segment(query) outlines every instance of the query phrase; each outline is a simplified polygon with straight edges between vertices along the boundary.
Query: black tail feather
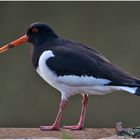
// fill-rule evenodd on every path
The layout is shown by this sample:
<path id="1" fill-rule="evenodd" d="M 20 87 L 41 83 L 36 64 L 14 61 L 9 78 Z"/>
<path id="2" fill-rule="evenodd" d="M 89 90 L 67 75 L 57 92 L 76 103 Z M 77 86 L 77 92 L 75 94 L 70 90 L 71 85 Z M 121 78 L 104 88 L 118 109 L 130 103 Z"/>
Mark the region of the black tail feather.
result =
<path id="1" fill-rule="evenodd" d="M 135 93 L 135 95 L 140 96 L 140 86 L 137 86 L 138 87 Z M 140 80 L 138 80 L 140 79 L 136 80 L 136 83 L 139 85 L 140 85 Z"/>
<path id="2" fill-rule="evenodd" d="M 138 87 L 136 91 L 135 95 L 140 96 L 140 87 Z"/>

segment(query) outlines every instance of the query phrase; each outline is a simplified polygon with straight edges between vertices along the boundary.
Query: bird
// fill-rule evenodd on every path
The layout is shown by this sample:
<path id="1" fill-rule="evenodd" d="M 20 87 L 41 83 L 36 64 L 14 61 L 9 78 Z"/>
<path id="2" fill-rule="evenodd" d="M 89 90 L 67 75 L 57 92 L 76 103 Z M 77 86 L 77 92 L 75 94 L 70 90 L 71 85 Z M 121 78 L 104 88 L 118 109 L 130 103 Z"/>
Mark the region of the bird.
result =
<path id="1" fill-rule="evenodd" d="M 82 108 L 80 117 L 79 122 L 75 125 L 68 126 L 64 126 L 63 128 L 73 130 L 80 130 L 84 128 L 85 119 L 87 106 L 88 102 L 88 95 L 104 95 L 111 92 L 116 91 L 125 91 L 134 95 L 140 96 L 140 80 L 127 72 L 126 72 L 119 67 L 112 63 L 99 52 L 95 50 L 88 46 L 73 40 L 66 39 L 57 34 L 55 30 L 49 25 L 43 22 L 35 22 L 28 27 L 27 32 L 23 36 L 8 44 L 0 48 L 0 53 L 6 52 L 10 49 L 20 45 L 27 42 L 31 43 L 33 45 L 32 52 L 32 62 L 33 66 L 39 75 L 49 84 L 56 89 L 61 92 L 61 99 L 59 111 L 53 124 L 49 126 L 50 125 L 44 125 L 39 128 L 43 131 L 47 131 L 58 130 L 60 129 L 60 123 L 64 109 L 67 103 L 70 96 L 78 94 L 82 95 Z"/>

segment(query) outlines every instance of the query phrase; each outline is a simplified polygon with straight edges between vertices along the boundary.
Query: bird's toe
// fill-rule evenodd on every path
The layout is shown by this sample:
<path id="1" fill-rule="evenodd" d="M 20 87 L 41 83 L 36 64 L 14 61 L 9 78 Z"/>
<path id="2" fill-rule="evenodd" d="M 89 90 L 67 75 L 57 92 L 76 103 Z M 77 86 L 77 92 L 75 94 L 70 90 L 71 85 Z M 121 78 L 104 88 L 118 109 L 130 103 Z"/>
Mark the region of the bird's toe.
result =
<path id="1" fill-rule="evenodd" d="M 84 128 L 83 127 L 82 125 L 74 125 L 70 126 L 63 126 L 64 129 L 76 130 L 80 130 Z"/>
<path id="2" fill-rule="evenodd" d="M 50 131 L 59 130 L 59 127 L 57 126 L 51 125 L 53 126 L 42 126 L 40 127 L 41 131 Z"/>

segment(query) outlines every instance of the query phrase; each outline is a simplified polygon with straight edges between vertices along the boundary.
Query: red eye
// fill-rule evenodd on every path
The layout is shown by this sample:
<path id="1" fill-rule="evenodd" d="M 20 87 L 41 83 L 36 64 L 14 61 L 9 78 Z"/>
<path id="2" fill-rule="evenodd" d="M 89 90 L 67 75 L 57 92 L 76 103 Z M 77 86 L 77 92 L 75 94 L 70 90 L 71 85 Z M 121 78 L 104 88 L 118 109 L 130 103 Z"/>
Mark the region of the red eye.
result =
<path id="1" fill-rule="evenodd" d="M 33 33 L 37 33 L 38 31 L 38 29 L 37 28 L 33 28 L 32 31 Z"/>

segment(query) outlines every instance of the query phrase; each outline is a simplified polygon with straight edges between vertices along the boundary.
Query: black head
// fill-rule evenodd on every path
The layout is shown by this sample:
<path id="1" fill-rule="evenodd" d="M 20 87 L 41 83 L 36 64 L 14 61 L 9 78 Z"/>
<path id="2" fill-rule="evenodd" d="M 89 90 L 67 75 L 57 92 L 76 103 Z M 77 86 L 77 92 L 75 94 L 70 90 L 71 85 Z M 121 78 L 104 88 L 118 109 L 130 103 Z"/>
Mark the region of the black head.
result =
<path id="1" fill-rule="evenodd" d="M 31 24 L 27 31 L 28 41 L 30 42 L 35 46 L 40 45 L 48 40 L 55 39 L 53 38 L 58 38 L 58 36 L 52 28 L 46 24 L 41 22 L 37 22 L 32 24 Z"/>

